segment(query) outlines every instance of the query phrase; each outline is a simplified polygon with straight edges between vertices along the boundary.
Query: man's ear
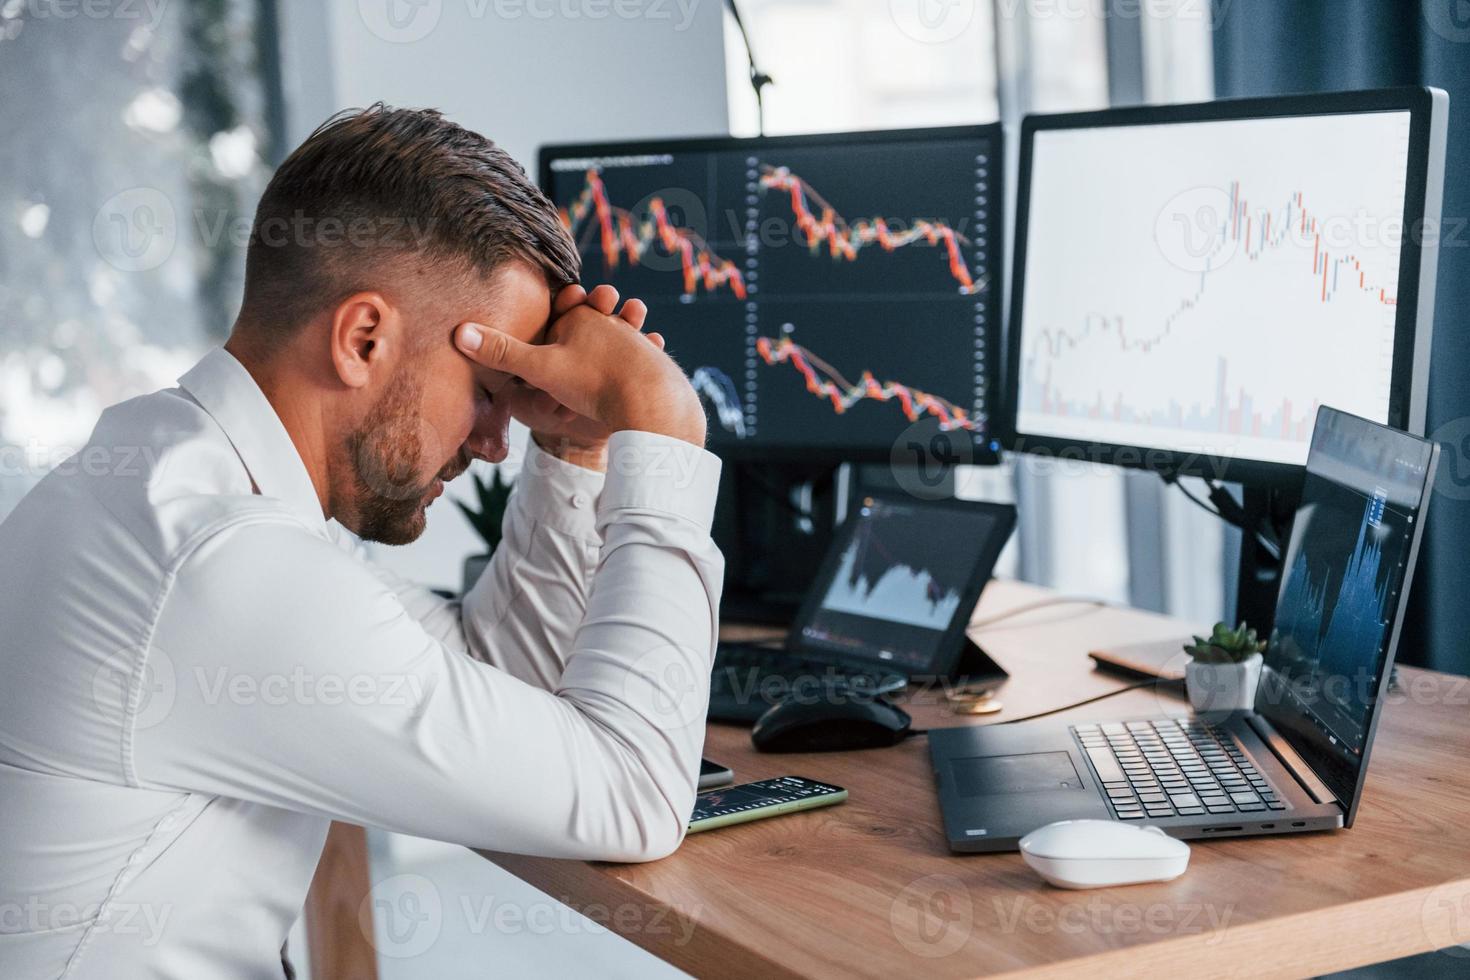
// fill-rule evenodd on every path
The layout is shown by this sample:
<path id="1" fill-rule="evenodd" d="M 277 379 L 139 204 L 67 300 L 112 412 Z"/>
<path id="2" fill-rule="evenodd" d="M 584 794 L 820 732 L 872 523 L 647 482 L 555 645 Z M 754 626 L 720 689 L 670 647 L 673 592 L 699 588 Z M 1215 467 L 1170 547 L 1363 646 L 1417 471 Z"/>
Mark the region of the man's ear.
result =
<path id="1" fill-rule="evenodd" d="M 374 373 L 400 356 L 402 352 L 396 349 L 404 343 L 399 313 L 380 292 L 368 291 L 354 294 L 344 299 L 333 312 L 330 336 L 332 362 L 341 382 L 351 388 L 362 388 L 369 384 Z"/>

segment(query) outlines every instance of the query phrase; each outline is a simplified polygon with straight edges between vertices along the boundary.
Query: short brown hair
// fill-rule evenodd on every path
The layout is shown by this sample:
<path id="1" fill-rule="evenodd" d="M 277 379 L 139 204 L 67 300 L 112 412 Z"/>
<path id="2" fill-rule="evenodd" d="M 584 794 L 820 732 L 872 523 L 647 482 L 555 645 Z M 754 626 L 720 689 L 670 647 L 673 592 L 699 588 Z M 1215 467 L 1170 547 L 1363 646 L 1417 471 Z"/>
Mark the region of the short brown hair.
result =
<path id="1" fill-rule="evenodd" d="M 378 103 L 364 110 L 348 110 L 326 121 L 284 161 L 267 186 L 257 208 L 247 252 L 243 308 L 254 322 L 292 330 L 338 299 L 370 284 L 362 278 L 383 257 L 419 254 L 486 277 L 509 259 L 519 259 L 543 270 L 552 289 L 578 280 L 581 265 L 576 247 L 549 200 L 534 186 L 518 163 L 490 140 L 447 120 L 435 109 L 397 109 Z"/>

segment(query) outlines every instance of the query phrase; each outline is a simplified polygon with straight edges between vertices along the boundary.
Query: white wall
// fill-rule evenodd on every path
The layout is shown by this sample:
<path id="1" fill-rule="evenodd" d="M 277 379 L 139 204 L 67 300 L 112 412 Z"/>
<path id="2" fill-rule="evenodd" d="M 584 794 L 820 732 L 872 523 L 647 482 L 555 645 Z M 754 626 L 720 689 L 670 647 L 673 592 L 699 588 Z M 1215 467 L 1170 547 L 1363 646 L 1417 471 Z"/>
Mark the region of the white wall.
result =
<path id="1" fill-rule="evenodd" d="M 422 39 L 405 43 L 382 40 L 385 31 L 368 9 L 410 5 L 415 0 L 336 0 L 329 5 L 336 50 L 350 53 L 335 61 L 336 95 L 342 104 L 360 104 L 379 97 L 403 105 L 434 105 L 464 124 L 490 136 L 530 167 L 538 145 L 548 141 L 720 133 L 727 127 L 722 10 L 717 0 L 420 0 L 419 30 L 439 11 L 437 23 Z"/>
<path id="2" fill-rule="evenodd" d="M 550 142 L 721 134 L 728 128 L 722 5 L 718 0 L 329 0 L 281 3 L 288 139 L 297 144 L 333 111 L 380 101 L 403 107 L 436 107 L 458 122 L 497 141 L 534 174 L 537 147 Z M 402 548 L 378 548 L 379 561 L 428 585 L 458 589 L 462 558 L 480 550 L 477 539 L 447 497 L 471 498 L 466 476 L 429 513 L 428 530 L 418 543 Z"/>

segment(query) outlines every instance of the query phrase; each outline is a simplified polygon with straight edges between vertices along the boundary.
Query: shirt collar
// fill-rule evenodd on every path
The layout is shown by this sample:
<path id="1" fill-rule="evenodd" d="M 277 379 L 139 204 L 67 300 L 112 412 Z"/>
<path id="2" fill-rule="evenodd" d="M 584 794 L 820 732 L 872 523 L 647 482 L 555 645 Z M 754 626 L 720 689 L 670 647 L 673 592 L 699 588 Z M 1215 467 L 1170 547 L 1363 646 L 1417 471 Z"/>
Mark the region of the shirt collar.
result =
<path id="1" fill-rule="evenodd" d="M 281 500 L 314 530 L 326 531 L 326 522 L 318 495 L 300 455 L 275 410 L 247 369 L 227 350 L 219 348 L 213 350 L 178 380 L 179 384 L 219 425 L 237 453 L 260 494 Z"/>

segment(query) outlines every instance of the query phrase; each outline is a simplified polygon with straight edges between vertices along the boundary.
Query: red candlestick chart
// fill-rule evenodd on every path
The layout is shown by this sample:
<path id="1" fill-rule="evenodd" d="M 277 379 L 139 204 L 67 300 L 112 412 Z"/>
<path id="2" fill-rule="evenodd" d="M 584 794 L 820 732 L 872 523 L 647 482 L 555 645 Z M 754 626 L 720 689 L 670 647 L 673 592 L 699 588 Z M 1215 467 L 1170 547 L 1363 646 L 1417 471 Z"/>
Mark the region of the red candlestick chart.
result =
<path id="1" fill-rule="evenodd" d="M 984 424 L 951 401 L 896 381 L 880 381 L 869 371 L 864 370 L 856 382 L 850 381 L 822 358 L 787 337 L 774 338 L 760 337 L 755 344 L 759 355 L 768 367 L 787 363 L 801 375 L 808 393 L 825 401 L 835 414 L 841 415 L 862 401 L 896 402 L 909 422 L 916 422 L 927 416 L 937 418 L 941 431 L 980 431 Z"/>
<path id="2" fill-rule="evenodd" d="M 939 219 L 915 218 L 906 220 L 877 216 L 849 223 L 810 184 L 787 168 L 765 165 L 759 182 L 761 189 L 781 191 L 786 197 L 798 230 L 814 255 L 824 250 L 834 260 L 854 262 L 864 249 L 875 246 L 888 254 L 908 246 L 918 245 L 941 248 L 950 274 L 958 284 L 960 294 L 971 295 L 983 288 L 984 283 L 976 284 L 961 248 L 970 242 L 947 223 Z"/>
<path id="3" fill-rule="evenodd" d="M 569 207 L 560 210 L 563 223 L 577 240 L 590 219 L 596 221 L 601 251 L 608 270 L 616 269 L 623 261 L 636 266 L 656 244 L 680 260 L 685 295 L 695 295 L 701 287 L 708 293 L 724 287 L 740 300 L 748 295 L 744 280 L 735 263 L 718 255 L 694 231 L 673 224 L 662 199 L 656 195 L 649 199 L 646 216 L 640 218 L 610 202 L 604 182 L 596 170 L 587 170 L 585 188 Z"/>
<path id="4" fill-rule="evenodd" d="M 874 216 L 850 223 L 807 182 L 785 167 L 763 166 L 759 184 L 761 191 L 777 191 L 789 206 L 796 231 L 812 255 L 825 254 L 835 261 L 856 262 L 863 251 L 876 248 L 884 254 L 915 246 L 938 249 L 961 295 L 975 295 L 986 286 L 971 275 L 963 249 L 971 243 L 943 219 Z M 579 242 L 590 222 L 595 222 L 599 247 L 609 272 L 624 263 L 637 266 L 654 246 L 679 257 L 686 296 L 726 288 L 739 300 L 748 297 L 745 280 L 735 263 L 716 254 L 695 231 L 673 224 L 661 196 L 650 197 L 643 217 L 611 203 L 603 177 L 595 170 L 587 170 L 585 187 L 569 207 L 560 210 L 563 223 Z"/>

